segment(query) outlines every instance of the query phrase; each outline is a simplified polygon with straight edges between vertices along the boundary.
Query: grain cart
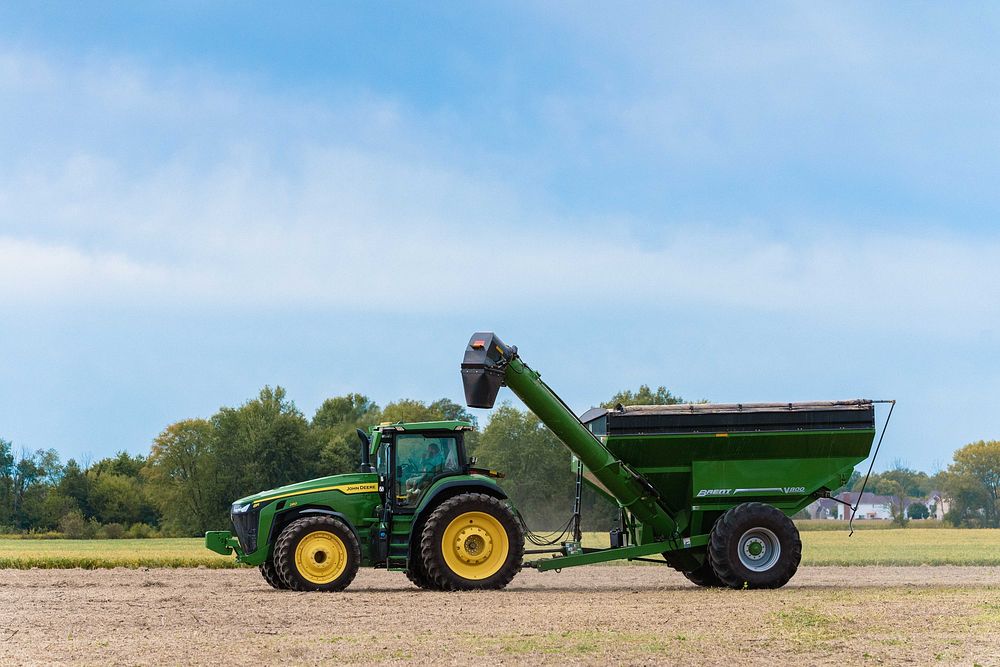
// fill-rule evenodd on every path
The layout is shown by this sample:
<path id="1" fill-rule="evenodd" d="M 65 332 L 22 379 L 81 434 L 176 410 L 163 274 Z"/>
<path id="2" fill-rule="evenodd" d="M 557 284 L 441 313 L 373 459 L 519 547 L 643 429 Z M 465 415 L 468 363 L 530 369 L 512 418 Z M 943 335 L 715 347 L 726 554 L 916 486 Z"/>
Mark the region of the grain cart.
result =
<path id="1" fill-rule="evenodd" d="M 739 588 L 775 588 L 784 585 L 796 571 L 802 553 L 798 532 L 789 517 L 813 501 L 846 484 L 856 464 L 868 457 L 875 433 L 874 402 L 866 400 L 772 404 L 625 406 L 587 412 L 581 421 L 519 356 L 516 347 L 505 345 L 494 333 L 477 333 L 469 341 L 461 367 L 466 403 L 471 407 L 492 408 L 502 385 L 509 387 L 572 452 L 578 475 L 571 537 L 557 545 L 531 534 L 496 480 L 501 473 L 479 468 L 465 454 L 462 435 L 472 426 L 464 422 L 394 423 L 361 432 L 361 465 L 359 473 L 322 478 L 248 496 L 232 504 L 232 519 L 237 535 L 222 531 L 206 533 L 206 547 L 258 567 L 271 586 L 299 590 L 341 590 L 351 582 L 360 564 L 402 571 L 420 588 L 437 590 L 502 589 L 523 566 L 547 571 L 616 560 L 652 560 L 672 566 L 697 585 Z M 593 487 L 620 507 L 619 523 L 609 531 L 611 548 L 594 549 L 581 546 L 579 499 L 583 483 Z M 551 555 L 523 563 L 525 536 L 538 547 L 527 552 Z"/>

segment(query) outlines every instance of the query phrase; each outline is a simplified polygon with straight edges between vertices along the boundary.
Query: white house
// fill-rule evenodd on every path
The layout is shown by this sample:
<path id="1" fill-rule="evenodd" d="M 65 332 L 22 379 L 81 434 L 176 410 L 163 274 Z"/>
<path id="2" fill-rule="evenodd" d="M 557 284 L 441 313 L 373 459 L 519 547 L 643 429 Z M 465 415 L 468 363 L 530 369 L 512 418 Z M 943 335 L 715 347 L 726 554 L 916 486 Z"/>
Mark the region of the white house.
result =
<path id="1" fill-rule="evenodd" d="M 865 492 L 856 510 L 854 519 L 892 520 L 892 508 L 894 500 L 892 497 Z M 858 495 L 855 491 L 838 494 L 837 498 L 853 507 L 857 503 Z M 839 503 L 839 519 L 846 520 L 851 520 L 851 508 Z M 913 501 L 907 500 L 907 505 Z"/>
<path id="2" fill-rule="evenodd" d="M 812 519 L 851 520 L 851 509 L 857 501 L 858 494 L 854 492 L 846 492 L 837 495 L 836 500 L 829 498 L 819 499 L 806 508 Z M 892 508 L 895 498 L 866 492 L 857 510 L 856 519 L 892 520 Z M 925 498 L 906 498 L 903 508 L 907 508 L 914 503 L 922 503 L 930 510 L 930 519 L 942 521 L 949 508 L 949 502 L 940 491 L 933 491 Z M 848 503 L 850 507 L 843 504 Z"/>

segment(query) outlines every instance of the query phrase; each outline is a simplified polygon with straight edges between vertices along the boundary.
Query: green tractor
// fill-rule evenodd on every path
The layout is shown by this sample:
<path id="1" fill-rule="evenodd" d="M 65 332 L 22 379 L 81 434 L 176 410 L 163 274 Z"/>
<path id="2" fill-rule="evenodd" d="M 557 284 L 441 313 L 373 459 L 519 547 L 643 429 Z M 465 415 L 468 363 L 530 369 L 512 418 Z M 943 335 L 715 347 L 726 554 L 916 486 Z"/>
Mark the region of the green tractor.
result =
<path id="1" fill-rule="evenodd" d="M 496 484 L 497 472 L 478 468 L 466 455 L 463 436 L 473 425 L 460 421 L 381 424 L 367 433 L 360 430 L 362 462 L 358 473 L 325 477 L 260 493 L 235 501 L 230 512 L 237 536 L 227 532 L 207 532 L 206 547 L 220 553 L 236 552 L 239 561 L 258 566 L 265 580 L 275 588 L 303 591 L 338 591 L 351 584 L 360 566 L 374 566 L 403 571 L 417 587 L 433 590 L 503 588 L 521 568 L 524 549 L 524 532 L 505 492 Z"/>
<path id="2" fill-rule="evenodd" d="M 274 588 L 302 591 L 338 591 L 349 585 L 361 565 L 403 571 L 417 587 L 432 590 L 501 589 L 525 566 L 542 572 L 615 560 L 651 560 L 674 567 L 699 587 L 778 588 L 794 575 L 802 555 L 798 532 L 790 517 L 817 498 L 828 497 L 847 482 L 856 464 L 868 457 L 875 436 L 875 401 L 865 400 L 783 403 L 629 406 L 592 410 L 579 418 L 521 359 L 516 347 L 506 345 L 493 333 L 476 333 L 467 345 L 461 369 L 467 405 L 478 408 L 492 408 L 501 387 L 508 386 L 571 451 L 578 480 L 570 534 L 547 540 L 530 532 L 496 480 L 503 475 L 477 466 L 466 454 L 463 435 L 473 427 L 462 421 L 383 424 L 360 434 L 360 472 L 317 479 L 263 492 L 235 501 L 230 512 L 235 531 L 207 532 L 206 547 L 257 567 Z M 609 532 L 610 548 L 585 548 L 580 541 L 580 490 L 585 483 L 619 506 L 620 518 Z M 522 563 L 525 553 L 551 556 Z M 525 538 L 538 548 L 525 551 Z"/>

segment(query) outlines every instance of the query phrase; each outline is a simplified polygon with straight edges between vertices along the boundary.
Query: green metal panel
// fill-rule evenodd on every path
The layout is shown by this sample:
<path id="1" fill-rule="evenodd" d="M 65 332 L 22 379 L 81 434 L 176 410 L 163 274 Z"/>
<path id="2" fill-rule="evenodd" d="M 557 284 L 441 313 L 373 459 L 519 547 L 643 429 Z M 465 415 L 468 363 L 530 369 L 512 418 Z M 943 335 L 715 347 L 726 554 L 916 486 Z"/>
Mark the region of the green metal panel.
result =
<path id="1" fill-rule="evenodd" d="M 279 514 L 309 507 L 325 508 L 340 514 L 358 534 L 363 565 L 371 562 L 371 550 L 370 527 L 377 522 L 374 509 L 382 503 L 378 490 L 378 476 L 373 473 L 354 473 L 320 478 L 258 493 L 240 500 L 237 504 L 249 503 L 252 510 L 259 510 L 257 549 L 251 553 L 244 554 L 237 551 L 238 560 L 253 565 L 258 565 L 267 559 L 275 536 L 271 534 L 271 528 Z"/>

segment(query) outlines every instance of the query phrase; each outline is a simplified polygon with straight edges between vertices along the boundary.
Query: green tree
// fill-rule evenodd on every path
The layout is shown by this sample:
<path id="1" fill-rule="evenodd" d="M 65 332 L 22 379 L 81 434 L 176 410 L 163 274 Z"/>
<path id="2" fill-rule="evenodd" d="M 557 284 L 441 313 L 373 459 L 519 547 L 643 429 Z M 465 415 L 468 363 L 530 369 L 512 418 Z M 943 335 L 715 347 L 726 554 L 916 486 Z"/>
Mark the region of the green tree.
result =
<path id="1" fill-rule="evenodd" d="M 888 493 L 879 489 L 891 482 L 897 482 L 908 497 L 921 498 L 925 496 L 930 492 L 933 485 L 929 476 L 924 472 L 911 469 L 905 466 L 902 462 L 897 460 L 893 464 L 892 468 L 884 472 L 873 475 L 867 488 L 873 489 L 875 493 L 886 494 Z"/>
<path id="2" fill-rule="evenodd" d="M 617 405 L 627 406 L 632 405 L 668 405 L 685 403 L 684 399 L 673 394 L 665 386 L 660 386 L 654 391 L 648 385 L 642 384 L 638 391 L 624 390 L 617 393 L 608 401 L 602 403 L 602 407 L 613 408 Z"/>
<path id="3" fill-rule="evenodd" d="M 356 393 L 327 399 L 316 412 L 311 423 L 312 436 L 318 444 L 324 474 L 340 474 L 356 470 L 360 459 L 360 441 L 356 433 L 357 428 L 367 431 L 373 425 L 380 421 L 380 412 L 378 406 L 366 396 Z"/>
<path id="4" fill-rule="evenodd" d="M 78 509 L 85 518 L 93 517 L 93 510 L 90 504 L 90 497 L 91 477 L 87 476 L 87 471 L 80 467 L 75 459 L 69 459 L 65 465 L 57 489 L 59 495 L 70 500 L 74 506 L 70 509 Z"/>
<path id="5" fill-rule="evenodd" d="M 918 520 L 927 519 L 930 515 L 928 507 L 924 504 L 920 502 L 913 502 L 907 508 L 907 516 L 911 519 Z"/>
<path id="6" fill-rule="evenodd" d="M 102 459 L 92 465 L 88 468 L 88 472 L 98 476 L 104 474 L 113 474 L 131 478 L 138 478 L 142 469 L 146 463 L 147 457 L 140 455 L 131 455 L 125 451 L 119 451 L 112 457 Z"/>
<path id="7" fill-rule="evenodd" d="M 317 476 L 321 470 L 319 441 L 309 433 L 309 424 L 301 413 L 287 397 L 284 388 L 265 386 L 256 398 L 237 408 L 222 407 L 211 419 L 215 434 L 219 465 L 224 466 L 227 473 L 219 478 L 224 482 L 222 497 L 232 500 L 252 493 Z M 217 506 L 216 525 L 222 526 L 227 523 L 228 504 Z"/>
<path id="8" fill-rule="evenodd" d="M 953 523 L 967 525 L 981 525 L 987 527 L 1000 527 L 1000 441 L 978 441 L 965 446 L 955 452 L 953 462 L 941 476 L 945 493 L 949 498 L 952 506 L 946 518 Z"/>
<path id="9" fill-rule="evenodd" d="M 135 523 L 152 523 L 156 521 L 156 513 L 142 486 L 140 478 L 106 472 L 94 474 L 91 489 L 90 503 L 94 510 L 96 519 L 101 523 L 116 523 L 128 525 Z"/>
<path id="10" fill-rule="evenodd" d="M 171 424 L 154 439 L 149 458 L 142 472 L 148 481 L 150 496 L 161 513 L 164 521 L 174 530 L 186 534 L 200 534 L 218 525 L 219 507 L 225 508 L 233 499 L 223 497 L 223 488 L 219 479 L 221 470 L 215 447 L 215 433 L 211 423 L 202 419 L 192 419 Z"/>
<path id="11" fill-rule="evenodd" d="M 570 463 L 570 454 L 562 443 L 533 414 L 519 410 L 505 402 L 495 410 L 481 436 L 475 454 L 485 466 L 502 471 L 506 476 L 500 483 L 532 528 L 552 529 L 566 522 L 572 508 L 574 477 Z"/>
<path id="12" fill-rule="evenodd" d="M 14 459 L 12 443 L 0 437 L 0 526 L 12 526 L 14 522 L 13 515 L 14 471 Z"/>

